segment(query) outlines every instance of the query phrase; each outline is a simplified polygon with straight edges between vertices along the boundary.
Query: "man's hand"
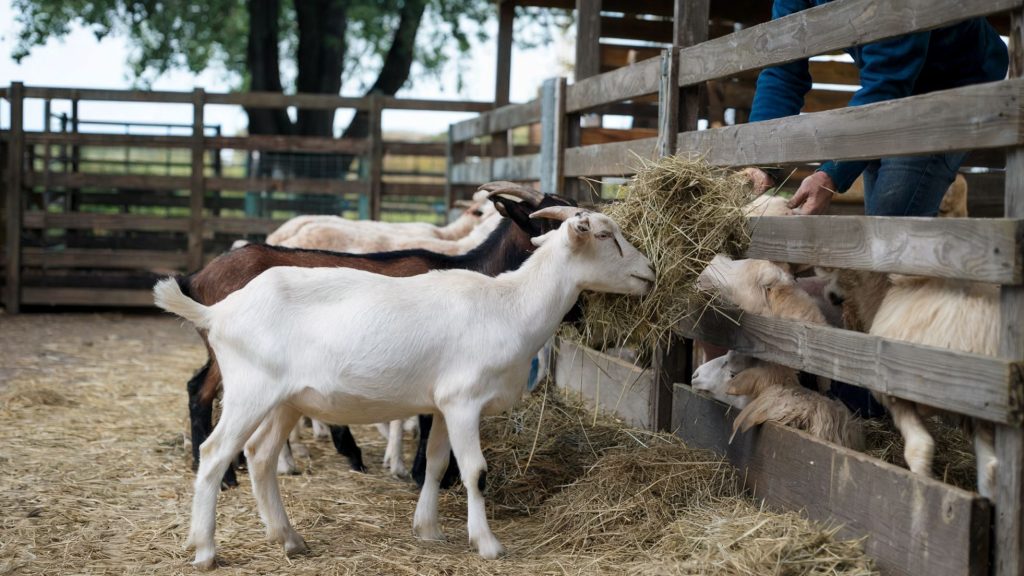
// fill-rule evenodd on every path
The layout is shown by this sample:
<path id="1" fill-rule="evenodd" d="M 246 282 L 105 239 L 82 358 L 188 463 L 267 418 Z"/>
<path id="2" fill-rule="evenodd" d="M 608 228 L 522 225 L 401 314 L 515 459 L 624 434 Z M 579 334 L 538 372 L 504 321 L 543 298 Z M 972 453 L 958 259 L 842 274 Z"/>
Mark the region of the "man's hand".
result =
<path id="1" fill-rule="evenodd" d="M 804 179 L 788 205 L 792 209 L 798 214 L 807 215 L 823 214 L 829 207 L 835 187 L 833 182 L 828 174 L 818 170 Z"/>
<path id="2" fill-rule="evenodd" d="M 774 185 L 774 182 L 771 176 L 758 168 L 752 167 L 748 167 L 743 171 L 751 181 L 753 185 L 754 194 L 759 195 L 763 193 Z"/>

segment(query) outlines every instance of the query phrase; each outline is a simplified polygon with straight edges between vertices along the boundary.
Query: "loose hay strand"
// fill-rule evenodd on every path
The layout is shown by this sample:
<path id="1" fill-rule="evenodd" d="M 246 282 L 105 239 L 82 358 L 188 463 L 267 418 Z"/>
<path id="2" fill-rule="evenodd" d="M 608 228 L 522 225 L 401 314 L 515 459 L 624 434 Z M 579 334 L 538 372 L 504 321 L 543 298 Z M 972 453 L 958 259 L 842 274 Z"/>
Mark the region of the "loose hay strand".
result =
<path id="1" fill-rule="evenodd" d="M 749 242 L 743 207 L 749 199 L 750 187 L 748 179 L 741 173 L 715 168 L 703 159 L 680 155 L 651 160 L 638 159 L 640 166 L 632 180 L 622 187 L 621 198 L 601 210 L 619 224 L 626 239 L 640 249 L 651 261 L 657 273 L 655 285 L 649 294 L 641 298 L 585 293 L 584 317 L 581 329 L 567 329 L 564 336 L 600 348 L 630 344 L 647 350 L 664 343 L 671 330 L 690 315 L 701 313 L 710 303 L 707 295 L 695 288 L 696 279 L 717 253 L 740 254 Z"/>

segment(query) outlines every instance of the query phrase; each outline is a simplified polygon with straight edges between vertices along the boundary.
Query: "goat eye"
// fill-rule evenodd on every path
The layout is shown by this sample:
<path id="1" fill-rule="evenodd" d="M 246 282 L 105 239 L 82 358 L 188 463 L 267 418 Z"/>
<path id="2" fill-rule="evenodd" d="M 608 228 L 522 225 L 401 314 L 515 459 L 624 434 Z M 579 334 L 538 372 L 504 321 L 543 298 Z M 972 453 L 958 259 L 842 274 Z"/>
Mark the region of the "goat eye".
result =
<path id="1" fill-rule="evenodd" d="M 479 217 L 483 215 L 483 212 L 480 210 L 473 210 L 472 213 L 472 215 Z"/>
<path id="2" fill-rule="evenodd" d="M 607 232 L 602 232 L 595 235 L 596 238 L 602 240 L 607 239 L 611 237 L 611 234 Z"/>

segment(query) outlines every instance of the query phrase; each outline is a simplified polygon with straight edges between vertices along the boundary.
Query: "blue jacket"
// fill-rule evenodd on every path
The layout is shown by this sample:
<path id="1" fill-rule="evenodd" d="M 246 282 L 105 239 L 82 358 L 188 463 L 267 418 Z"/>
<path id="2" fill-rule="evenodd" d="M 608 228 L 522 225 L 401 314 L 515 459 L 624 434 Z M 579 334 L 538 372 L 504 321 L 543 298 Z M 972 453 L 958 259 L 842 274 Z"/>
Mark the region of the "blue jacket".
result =
<path id="1" fill-rule="evenodd" d="M 1006 77 L 1008 65 L 1008 50 L 996 31 L 981 17 L 939 29 L 906 35 L 847 49 L 859 68 L 861 88 L 852 96 L 849 105 L 854 106 L 1002 79 Z M 812 79 L 809 73 L 807 59 L 764 69 L 759 76 L 750 121 L 766 120 L 798 114 L 803 107 L 805 94 L 811 89 Z M 830 175 L 838 191 L 846 191 L 867 165 L 865 161 L 824 162 L 820 169 Z M 772 14 L 773 20 L 832 0 L 774 0 Z"/>

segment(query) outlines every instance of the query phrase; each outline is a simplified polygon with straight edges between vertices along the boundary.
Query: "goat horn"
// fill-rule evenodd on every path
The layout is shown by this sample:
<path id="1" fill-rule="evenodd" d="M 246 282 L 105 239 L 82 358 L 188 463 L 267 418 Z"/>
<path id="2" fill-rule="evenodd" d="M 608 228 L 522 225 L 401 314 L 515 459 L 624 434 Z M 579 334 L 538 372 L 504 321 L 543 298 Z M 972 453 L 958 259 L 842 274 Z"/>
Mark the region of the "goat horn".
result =
<path id="1" fill-rule="evenodd" d="M 551 206 L 534 212 L 530 214 L 530 218 L 545 218 L 563 221 L 577 215 L 588 212 L 577 207 L 565 206 Z"/>
<path id="2" fill-rule="evenodd" d="M 497 193 L 506 194 L 530 203 L 536 206 L 543 200 L 544 195 L 531 187 L 507 181 L 494 181 L 480 186 L 477 190 L 484 190 L 492 194 Z"/>
<path id="3" fill-rule="evenodd" d="M 459 208 L 468 208 L 473 205 L 473 201 L 463 200 L 457 200 L 453 202 L 453 206 Z"/>

